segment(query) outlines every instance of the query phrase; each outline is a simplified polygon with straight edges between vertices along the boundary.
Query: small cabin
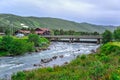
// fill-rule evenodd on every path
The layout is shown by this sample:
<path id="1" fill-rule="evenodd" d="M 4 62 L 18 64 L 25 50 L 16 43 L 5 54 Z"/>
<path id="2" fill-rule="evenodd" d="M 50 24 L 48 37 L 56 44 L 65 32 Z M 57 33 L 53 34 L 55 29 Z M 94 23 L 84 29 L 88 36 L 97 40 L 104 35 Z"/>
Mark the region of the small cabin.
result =
<path id="1" fill-rule="evenodd" d="M 31 33 L 29 30 L 18 30 L 14 33 L 17 34 L 22 34 L 27 35 Z"/>

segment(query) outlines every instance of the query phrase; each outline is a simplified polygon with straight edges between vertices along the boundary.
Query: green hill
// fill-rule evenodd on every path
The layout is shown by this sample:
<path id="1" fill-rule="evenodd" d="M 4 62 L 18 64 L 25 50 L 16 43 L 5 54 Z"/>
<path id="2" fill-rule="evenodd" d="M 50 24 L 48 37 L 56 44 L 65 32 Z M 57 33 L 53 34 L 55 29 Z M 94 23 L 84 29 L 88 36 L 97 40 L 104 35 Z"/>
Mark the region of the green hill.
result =
<path id="1" fill-rule="evenodd" d="M 90 32 L 94 32 L 96 31 L 101 33 L 105 31 L 104 30 L 108 29 L 109 30 L 113 31 L 115 27 L 113 26 L 109 26 L 95 25 L 87 23 L 79 23 L 71 21 L 60 19 L 55 18 L 43 17 L 24 17 L 11 14 L 0 14 L 0 27 L 10 27 L 11 24 L 12 26 L 18 28 L 22 28 L 21 24 L 23 24 L 30 27 L 30 28 L 43 27 L 44 27 L 52 29 L 57 29 L 70 30 L 81 31 Z"/>

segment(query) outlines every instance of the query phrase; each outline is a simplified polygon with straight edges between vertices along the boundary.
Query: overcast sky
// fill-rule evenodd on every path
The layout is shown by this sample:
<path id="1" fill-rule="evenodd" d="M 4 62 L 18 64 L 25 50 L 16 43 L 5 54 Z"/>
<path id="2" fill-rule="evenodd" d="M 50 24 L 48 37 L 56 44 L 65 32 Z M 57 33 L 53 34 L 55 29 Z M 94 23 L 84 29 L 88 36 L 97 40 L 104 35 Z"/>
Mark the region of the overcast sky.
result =
<path id="1" fill-rule="evenodd" d="M 106 25 L 120 25 L 120 0 L 0 0 L 0 13 L 9 13 L 24 16 L 32 16 L 45 17 L 49 17 L 60 18 L 69 20 L 79 22 L 86 22 L 95 24 Z"/>

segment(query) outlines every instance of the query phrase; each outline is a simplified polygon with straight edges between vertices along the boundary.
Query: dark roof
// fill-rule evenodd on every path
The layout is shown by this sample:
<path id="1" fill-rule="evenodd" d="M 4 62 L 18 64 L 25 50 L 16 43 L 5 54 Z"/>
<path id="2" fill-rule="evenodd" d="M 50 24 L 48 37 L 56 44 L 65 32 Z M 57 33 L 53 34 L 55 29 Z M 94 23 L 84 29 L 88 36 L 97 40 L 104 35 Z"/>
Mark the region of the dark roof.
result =
<path id="1" fill-rule="evenodd" d="M 40 30 L 45 31 L 49 31 L 49 29 L 47 28 L 36 28 L 35 30 L 39 29 Z"/>
<path id="2" fill-rule="evenodd" d="M 31 32 L 28 30 L 20 30 L 17 32 L 26 33 L 27 34 Z"/>

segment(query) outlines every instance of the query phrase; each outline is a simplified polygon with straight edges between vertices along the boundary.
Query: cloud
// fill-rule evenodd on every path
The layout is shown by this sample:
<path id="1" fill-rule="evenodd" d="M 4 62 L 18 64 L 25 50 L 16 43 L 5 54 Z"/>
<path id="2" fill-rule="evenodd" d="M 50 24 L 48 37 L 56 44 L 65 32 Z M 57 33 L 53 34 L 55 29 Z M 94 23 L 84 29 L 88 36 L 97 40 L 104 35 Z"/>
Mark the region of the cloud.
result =
<path id="1" fill-rule="evenodd" d="M 120 5 L 119 7 L 120 0 L 104 0 L 106 1 L 100 0 L 48 0 L 50 1 L 46 0 L 1 0 L 0 3 L 1 7 L 0 8 L 0 12 L 3 13 L 11 13 L 19 15 L 27 16 L 31 16 L 48 17 L 53 17 L 66 19 L 75 21 L 80 22 L 88 22 L 100 24 L 111 24 L 118 25 L 120 22 Z"/>

